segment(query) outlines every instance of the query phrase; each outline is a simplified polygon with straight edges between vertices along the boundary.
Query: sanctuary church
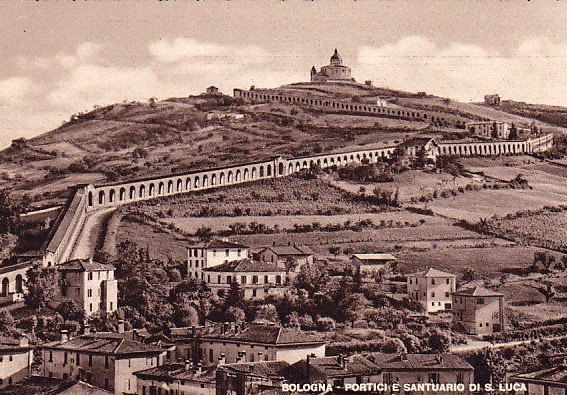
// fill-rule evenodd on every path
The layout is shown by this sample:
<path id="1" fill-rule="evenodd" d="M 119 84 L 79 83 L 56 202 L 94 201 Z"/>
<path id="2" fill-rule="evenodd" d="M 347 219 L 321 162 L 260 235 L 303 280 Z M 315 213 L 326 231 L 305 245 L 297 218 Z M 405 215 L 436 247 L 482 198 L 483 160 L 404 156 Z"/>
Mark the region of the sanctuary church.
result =
<path id="1" fill-rule="evenodd" d="M 322 67 L 318 73 L 314 65 L 311 70 L 311 82 L 343 82 L 341 83 L 350 82 L 356 82 L 351 76 L 351 68 L 342 64 L 342 59 L 336 48 L 334 53 L 330 59 L 330 64 Z"/>

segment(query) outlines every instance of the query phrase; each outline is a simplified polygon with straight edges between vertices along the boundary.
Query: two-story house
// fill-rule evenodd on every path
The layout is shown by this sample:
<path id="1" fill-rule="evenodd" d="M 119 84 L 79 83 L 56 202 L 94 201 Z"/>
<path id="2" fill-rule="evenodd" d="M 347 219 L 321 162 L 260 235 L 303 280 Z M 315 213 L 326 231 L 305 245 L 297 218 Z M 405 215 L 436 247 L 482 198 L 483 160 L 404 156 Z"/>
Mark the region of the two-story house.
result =
<path id="1" fill-rule="evenodd" d="M 226 240 L 215 239 L 206 244 L 200 244 L 187 247 L 187 275 L 204 281 L 204 277 L 202 270 L 206 268 L 212 268 L 228 262 L 250 258 L 250 250 L 248 246 Z"/>
<path id="2" fill-rule="evenodd" d="M 258 260 L 275 264 L 279 267 L 285 269 L 290 273 L 297 273 L 301 267 L 306 264 L 313 264 L 314 260 L 314 253 L 307 248 L 308 247 L 292 245 L 285 246 L 271 246 L 261 249 L 257 254 Z"/>
<path id="3" fill-rule="evenodd" d="M 69 261 L 57 266 L 60 277 L 60 291 L 51 303 L 55 304 L 65 300 L 74 300 L 85 312 L 87 316 L 98 311 L 112 312 L 117 310 L 117 282 L 114 277 L 115 266 L 95 262 L 91 259 L 76 259 Z"/>
<path id="4" fill-rule="evenodd" d="M 483 335 L 504 331 L 503 294 L 478 286 L 473 288 L 469 288 L 458 291 L 453 294 L 453 303 L 454 323 L 457 328 L 468 334 Z"/>
<path id="5" fill-rule="evenodd" d="M 407 275 L 407 292 L 409 298 L 418 302 L 425 308 L 428 313 L 433 313 L 452 310 L 452 295 L 456 289 L 456 275 L 431 268 Z"/>

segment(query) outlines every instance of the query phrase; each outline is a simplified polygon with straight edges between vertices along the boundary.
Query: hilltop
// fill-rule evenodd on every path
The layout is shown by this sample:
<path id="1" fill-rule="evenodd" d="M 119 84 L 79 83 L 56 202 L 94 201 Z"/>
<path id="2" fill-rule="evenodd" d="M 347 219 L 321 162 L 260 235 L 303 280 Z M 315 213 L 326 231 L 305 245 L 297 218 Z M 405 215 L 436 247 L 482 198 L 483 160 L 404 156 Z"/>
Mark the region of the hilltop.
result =
<path id="1" fill-rule="evenodd" d="M 75 114 L 59 128 L 28 140 L 15 140 L 12 146 L 0 152 L 0 188 L 9 187 L 19 193 L 28 193 L 38 207 L 62 202 L 67 196 L 69 187 L 82 183 L 99 183 L 184 172 L 211 167 L 261 160 L 278 155 L 291 157 L 317 153 L 397 144 L 413 134 L 425 133 L 441 140 L 465 138 L 464 130 L 443 125 L 430 125 L 426 123 L 358 115 L 319 113 L 303 107 L 276 103 L 248 103 L 223 95 L 202 95 L 158 101 L 152 98 L 147 102 L 124 102 L 96 108 L 89 112 Z M 532 124 L 532 119 L 480 105 L 466 104 L 421 93 L 417 94 L 362 85 L 298 83 L 276 89 L 297 94 L 315 94 L 353 102 L 375 103 L 379 100 L 387 101 L 390 107 L 401 106 L 457 115 L 463 119 L 488 118 L 514 122 L 521 127 Z M 562 131 L 561 128 L 544 125 L 550 131 Z"/>

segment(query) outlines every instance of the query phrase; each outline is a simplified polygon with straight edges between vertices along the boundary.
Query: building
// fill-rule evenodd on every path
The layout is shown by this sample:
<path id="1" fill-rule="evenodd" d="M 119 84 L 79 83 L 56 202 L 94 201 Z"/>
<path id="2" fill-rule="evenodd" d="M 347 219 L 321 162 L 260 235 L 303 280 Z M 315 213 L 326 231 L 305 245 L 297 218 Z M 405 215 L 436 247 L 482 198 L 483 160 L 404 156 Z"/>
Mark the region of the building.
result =
<path id="1" fill-rule="evenodd" d="M 407 290 L 409 298 L 418 302 L 423 306 L 428 313 L 434 313 L 452 310 L 452 295 L 456 289 L 456 276 L 452 274 L 435 269 L 430 268 L 424 271 L 414 273 L 407 275 Z"/>
<path id="2" fill-rule="evenodd" d="M 510 126 L 507 122 L 493 121 L 477 121 L 475 122 L 469 122 L 465 124 L 465 128 L 473 135 L 480 137 L 487 138 L 493 138 L 507 140 L 510 134 Z"/>
<path id="3" fill-rule="evenodd" d="M 310 355 L 290 366 L 286 375 L 286 377 L 290 383 L 299 383 L 324 384 L 332 386 L 334 392 L 344 392 L 345 385 L 350 384 L 375 383 L 381 382 L 381 369 L 369 359 L 361 355 L 356 354 L 348 357 L 342 355 L 319 358 Z"/>
<path id="4" fill-rule="evenodd" d="M 4 390 L 0 389 L 0 395 L 86 395 L 112 395 L 112 393 L 110 392 L 81 381 L 63 380 L 38 376 L 32 376 L 24 381 L 23 381 L 5 388 Z"/>
<path id="5" fill-rule="evenodd" d="M 224 119 L 233 120 L 239 120 L 244 119 L 244 114 L 240 113 L 232 112 L 214 111 L 211 111 L 206 113 L 207 120 L 220 120 Z"/>
<path id="6" fill-rule="evenodd" d="M 224 295 L 230 288 L 233 282 L 238 283 L 244 299 L 259 298 L 264 297 L 270 294 L 279 293 L 283 292 L 286 279 L 286 269 L 279 267 L 274 264 L 265 262 L 255 261 L 248 259 L 240 259 L 242 260 L 226 262 L 220 265 L 208 268 L 202 269 L 202 276 L 203 280 L 212 291 L 220 296 Z"/>
<path id="7" fill-rule="evenodd" d="M 281 393 L 281 388 L 282 384 L 286 379 L 284 375 L 290 364 L 284 361 L 273 361 L 269 362 L 240 363 L 227 365 L 219 364 L 217 368 L 216 385 L 216 395 L 255 395 L 261 393 L 267 395 L 277 394 Z"/>
<path id="8" fill-rule="evenodd" d="M 500 332 L 504 330 L 503 294 L 492 291 L 482 287 L 478 286 L 473 288 L 464 289 L 453 294 L 453 301 L 454 323 L 458 328 L 468 334 L 485 335 Z"/>
<path id="9" fill-rule="evenodd" d="M 489 106 L 500 106 L 501 100 L 500 96 L 497 94 L 493 94 L 491 95 L 485 95 L 484 98 L 485 104 Z"/>
<path id="10" fill-rule="evenodd" d="M 261 249 L 257 254 L 258 260 L 275 264 L 279 267 L 285 269 L 289 272 L 298 272 L 301 267 L 305 264 L 313 264 L 314 260 L 314 253 L 304 246 L 299 247 L 295 245 L 288 245 L 286 246 L 271 246 Z"/>
<path id="11" fill-rule="evenodd" d="M 57 266 L 60 274 L 61 282 L 60 294 L 54 298 L 53 303 L 58 303 L 64 300 L 73 300 L 83 309 L 87 315 L 92 314 L 98 311 L 112 312 L 117 310 L 117 282 L 114 277 L 115 268 L 111 265 L 103 264 L 94 261 L 92 259 L 76 259 L 69 261 Z"/>
<path id="12" fill-rule="evenodd" d="M 437 158 L 440 154 L 439 147 L 435 140 L 429 137 L 415 137 L 410 139 L 409 139 L 398 145 L 398 147 L 403 154 L 402 162 L 407 165 L 412 164 L 417 157 L 422 154 L 424 161 L 435 162 Z"/>
<path id="13" fill-rule="evenodd" d="M 342 59 L 338 52 L 336 48 L 332 56 L 331 56 L 329 65 L 323 66 L 318 73 L 314 65 L 311 70 L 311 82 L 354 82 L 354 80 L 351 76 L 351 68 L 346 66 L 342 64 Z"/>
<path id="14" fill-rule="evenodd" d="M 206 94 L 209 95 L 218 95 L 220 94 L 219 90 L 220 89 L 215 86 L 208 86 L 210 87 L 206 88 Z"/>
<path id="15" fill-rule="evenodd" d="M 367 357 L 382 371 L 382 382 L 390 386 L 394 383 L 400 384 L 400 391 L 395 393 L 402 395 L 419 393 L 423 395 L 430 394 L 471 394 L 469 384 L 474 383 L 474 369 L 463 357 L 453 354 L 394 354 L 372 353 Z M 445 389 L 421 390 L 417 388 L 412 391 L 405 391 L 404 384 L 416 385 L 425 384 L 463 384 L 463 391 Z"/>
<path id="16" fill-rule="evenodd" d="M 559 365 L 547 369 L 521 374 L 512 375 L 508 377 L 508 383 L 512 385 L 517 395 L 563 395 L 567 394 L 567 367 L 564 365 Z"/>
<path id="17" fill-rule="evenodd" d="M 353 254 L 351 258 L 351 263 L 359 270 L 362 275 L 383 275 L 392 272 L 392 264 L 397 260 L 392 254 L 376 253 L 371 253 L 369 254 Z"/>
<path id="18" fill-rule="evenodd" d="M 17 339 L 0 336 L 0 389 L 10 385 L 24 380 L 30 376 L 31 372 L 31 366 L 33 358 L 33 348 L 29 344 L 29 339 L 25 336 L 21 336 Z"/>
<path id="19" fill-rule="evenodd" d="M 62 379 L 81 380 L 119 395 L 133 393 L 137 387 L 136 378 L 134 372 L 162 365 L 165 357 L 165 351 L 158 347 L 131 340 L 119 338 L 99 337 L 95 335 L 84 335 L 70 340 L 65 334 L 60 341 L 42 345 L 42 352 L 43 359 L 42 374 L 45 377 Z"/>
<path id="20" fill-rule="evenodd" d="M 244 328 L 237 324 L 219 324 L 202 327 L 182 328 L 172 328 L 172 340 L 176 345 L 176 358 L 185 359 L 208 366 L 216 363 L 222 355 L 226 363 L 239 363 L 265 361 L 284 361 L 293 363 L 313 353 L 318 357 L 324 357 L 326 348 L 325 343 L 315 334 L 299 330 L 284 328 L 279 325 L 256 323 Z"/>
<path id="21" fill-rule="evenodd" d="M 208 395 L 215 395 L 216 381 L 216 366 L 211 366 L 204 369 L 200 364 L 194 365 L 188 361 L 183 363 L 171 363 L 139 371 L 134 373 L 137 378 L 137 390 L 136 394 L 141 395 L 174 394 Z"/>
<path id="22" fill-rule="evenodd" d="M 211 268 L 225 263 L 250 257 L 249 247 L 238 243 L 231 242 L 227 240 L 215 239 L 204 245 L 195 245 L 187 247 L 187 271 L 188 275 L 203 280 L 205 279 L 202 270 L 205 268 Z"/>

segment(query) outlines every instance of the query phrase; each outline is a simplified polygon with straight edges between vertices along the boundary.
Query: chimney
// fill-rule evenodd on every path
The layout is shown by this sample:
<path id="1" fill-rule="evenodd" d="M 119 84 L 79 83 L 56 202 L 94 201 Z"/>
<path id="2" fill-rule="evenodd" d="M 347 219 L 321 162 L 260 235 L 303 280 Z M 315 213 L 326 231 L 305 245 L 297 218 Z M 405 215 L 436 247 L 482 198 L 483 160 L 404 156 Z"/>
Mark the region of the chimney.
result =
<path id="1" fill-rule="evenodd" d="M 190 360 L 188 359 L 187 358 L 184 362 L 185 366 L 185 371 L 187 371 L 191 370 L 192 366 L 192 364 Z"/>
<path id="2" fill-rule="evenodd" d="M 263 353 L 264 352 L 260 351 L 258 353 L 258 361 L 262 361 L 263 359 Z"/>
<path id="3" fill-rule="evenodd" d="M 229 322 L 225 322 L 222 326 L 222 334 L 224 334 L 228 332 L 230 327 L 230 323 Z"/>
<path id="4" fill-rule="evenodd" d="M 197 368 L 195 374 L 201 374 L 202 372 L 202 364 L 200 361 L 197 365 Z"/>
<path id="5" fill-rule="evenodd" d="M 310 359 L 312 358 L 312 354 L 308 354 L 306 358 L 306 376 L 305 378 L 307 382 L 310 382 Z"/>
<path id="6" fill-rule="evenodd" d="M 221 353 L 218 359 L 218 366 L 224 365 L 226 362 L 226 360 L 225 353 Z"/>
<path id="7" fill-rule="evenodd" d="M 61 331 L 61 341 L 64 342 L 68 341 L 69 339 L 69 335 L 68 330 L 64 330 L 66 329 L 62 330 Z"/>
<path id="8" fill-rule="evenodd" d="M 125 323 L 122 319 L 118 321 L 118 333 L 120 334 L 124 333 L 125 327 Z"/>

